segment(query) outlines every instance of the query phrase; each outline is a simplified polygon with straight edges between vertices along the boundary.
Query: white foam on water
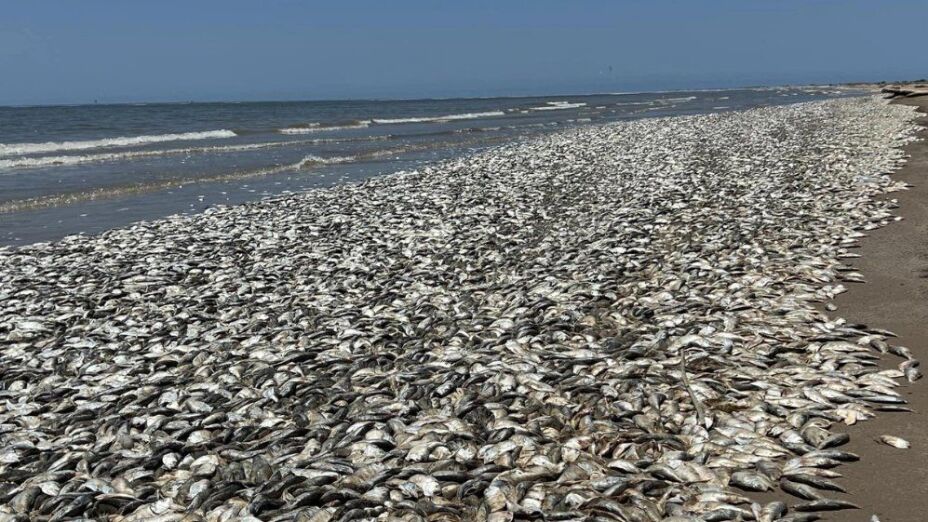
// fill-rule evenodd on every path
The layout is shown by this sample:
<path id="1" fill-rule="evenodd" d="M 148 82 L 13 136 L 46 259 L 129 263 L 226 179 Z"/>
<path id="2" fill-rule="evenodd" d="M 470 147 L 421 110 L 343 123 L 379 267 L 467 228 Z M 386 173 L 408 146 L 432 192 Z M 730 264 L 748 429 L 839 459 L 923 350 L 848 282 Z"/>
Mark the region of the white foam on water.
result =
<path id="1" fill-rule="evenodd" d="M 661 103 L 672 103 L 670 104 L 689 102 L 698 98 L 695 96 L 687 96 L 689 97 L 662 98 L 654 101 Z"/>
<path id="2" fill-rule="evenodd" d="M 210 139 L 219 139 L 235 137 L 236 133 L 230 130 L 220 129 L 221 130 L 155 135 L 146 135 L 130 137 L 121 137 L 93 140 L 57 142 L 0 144 L 0 157 L 66 151 L 84 150 L 102 148 L 113 148 L 135 146 L 156 143 L 175 141 L 188 141 Z"/>
<path id="3" fill-rule="evenodd" d="M 348 163 L 356 160 L 356 156 L 338 156 L 325 158 L 314 155 L 308 155 L 295 165 L 295 169 L 302 169 L 314 165 L 326 165 Z"/>
<path id="4" fill-rule="evenodd" d="M 530 108 L 529 110 L 536 111 L 541 111 L 560 110 L 577 108 L 584 107 L 588 104 L 580 102 L 575 103 L 567 101 L 554 101 L 552 102 L 547 102 L 547 105 L 543 106 L 535 107 Z"/>
<path id="5" fill-rule="evenodd" d="M 290 135 L 299 134 L 306 134 L 320 132 L 345 130 L 366 128 L 370 125 L 371 121 L 362 121 L 355 123 L 346 125 L 326 126 L 321 126 L 317 123 L 312 123 L 307 126 L 291 127 L 280 129 L 277 131 L 281 134 L 286 134 Z"/>
<path id="6" fill-rule="evenodd" d="M 70 155 L 27 157 L 0 160 L 0 169 L 15 169 L 34 168 L 52 166 L 67 166 L 88 163 L 127 160 L 150 157 L 185 154 L 235 152 L 255 150 L 308 143 L 313 143 L 320 140 L 303 140 L 305 141 L 274 142 L 240 145 L 180 148 L 170 149 L 105 153 L 82 155 Z"/>
<path id="7" fill-rule="evenodd" d="M 643 106 L 652 105 L 656 102 L 653 100 L 649 101 L 633 102 L 622 102 L 614 104 L 616 106 Z"/>
<path id="8" fill-rule="evenodd" d="M 505 116 L 504 111 L 486 111 L 488 112 L 467 113 L 446 115 L 442 116 L 426 117 L 416 117 L 389 119 L 372 119 L 375 124 L 395 124 L 412 123 L 435 122 L 476 119 L 494 117 Z"/>
<path id="9" fill-rule="evenodd" d="M 233 152 L 244 152 L 256 150 L 314 144 L 333 143 L 339 143 L 349 141 L 385 141 L 390 139 L 390 135 L 383 136 L 365 136 L 353 138 L 321 138 L 270 142 L 238 145 L 193 147 L 152 150 L 118 152 L 77 155 L 64 155 L 29 157 L 24 157 L 8 159 L 0 159 L 0 171 L 18 169 L 25 169 L 46 167 L 69 166 L 87 163 L 118 161 L 173 155 L 188 155 L 210 153 L 219 154 Z"/>

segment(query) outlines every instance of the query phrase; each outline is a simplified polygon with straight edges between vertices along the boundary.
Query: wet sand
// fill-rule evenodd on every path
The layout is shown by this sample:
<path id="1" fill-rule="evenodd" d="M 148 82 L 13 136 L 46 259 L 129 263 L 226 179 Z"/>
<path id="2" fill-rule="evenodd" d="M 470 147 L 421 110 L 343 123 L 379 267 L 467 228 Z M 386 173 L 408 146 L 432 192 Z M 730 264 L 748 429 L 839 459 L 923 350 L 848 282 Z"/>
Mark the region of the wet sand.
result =
<path id="1" fill-rule="evenodd" d="M 900 206 L 895 213 L 904 219 L 873 232 L 861 241 L 857 252 L 863 256 L 851 264 L 864 273 L 867 283 L 854 285 L 833 302 L 839 309 L 832 313 L 851 321 L 891 330 L 900 336 L 894 342 L 910 348 L 918 359 L 928 362 L 928 179 L 928 118 L 921 118 L 918 123 L 926 128 L 922 133 L 923 140 L 909 144 L 905 150 L 911 156 L 905 166 L 892 176 L 913 186 L 910 190 L 893 193 L 886 197 L 898 200 Z M 846 498 L 862 506 L 862 510 L 833 513 L 822 519 L 838 521 L 869 521 L 874 513 L 883 522 L 912 522 L 928 520 L 928 379 L 923 379 L 900 390 L 916 413 L 879 413 L 875 419 L 855 425 L 849 431 L 852 440 L 844 449 L 861 454 L 861 462 L 840 468 L 846 477 L 842 482 L 850 493 Z M 906 451 L 877 443 L 874 439 L 884 434 L 899 436 L 911 442 L 912 447 Z M 896 103 L 918 106 L 923 113 L 928 113 L 928 97 L 899 99 Z M 902 361 L 898 357 L 886 355 L 882 364 L 889 369 Z"/>

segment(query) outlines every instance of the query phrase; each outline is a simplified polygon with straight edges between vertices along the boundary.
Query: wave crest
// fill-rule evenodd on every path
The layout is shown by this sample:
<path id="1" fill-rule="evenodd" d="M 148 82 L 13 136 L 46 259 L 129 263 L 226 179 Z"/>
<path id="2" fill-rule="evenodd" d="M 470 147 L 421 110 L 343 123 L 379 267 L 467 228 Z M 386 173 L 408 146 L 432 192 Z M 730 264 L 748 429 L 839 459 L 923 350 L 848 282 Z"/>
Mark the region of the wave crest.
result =
<path id="1" fill-rule="evenodd" d="M 391 124 L 418 123 L 437 122 L 461 120 L 478 119 L 483 118 L 505 116 L 504 111 L 486 111 L 488 112 L 465 113 L 439 116 L 417 117 L 386 119 L 373 119 L 372 121 L 377 124 Z"/>
<path id="2" fill-rule="evenodd" d="M 316 165 L 326 165 L 348 163 L 356 160 L 356 156 L 338 156 L 325 158 L 314 155 L 308 155 L 295 165 L 295 169 L 299 170 Z"/>
<path id="3" fill-rule="evenodd" d="M 323 126 L 318 123 L 313 123 L 278 129 L 277 133 L 290 135 L 297 134 L 305 134 L 329 131 L 335 131 L 367 128 L 371 122 L 367 120 L 341 125 L 335 125 Z"/>
<path id="4" fill-rule="evenodd" d="M 545 106 L 532 107 L 528 110 L 537 111 L 543 111 L 560 110 L 578 108 L 584 107 L 588 104 L 581 102 L 557 101 L 547 102 Z"/>
<path id="5" fill-rule="evenodd" d="M 0 157 L 64 151 L 83 150 L 102 148 L 108 148 L 125 147 L 156 143 L 175 141 L 188 141 L 210 139 L 219 139 L 235 137 L 236 133 L 230 130 L 221 129 L 218 130 L 156 135 L 146 135 L 131 137 L 121 137 L 82 141 L 0 144 Z"/>

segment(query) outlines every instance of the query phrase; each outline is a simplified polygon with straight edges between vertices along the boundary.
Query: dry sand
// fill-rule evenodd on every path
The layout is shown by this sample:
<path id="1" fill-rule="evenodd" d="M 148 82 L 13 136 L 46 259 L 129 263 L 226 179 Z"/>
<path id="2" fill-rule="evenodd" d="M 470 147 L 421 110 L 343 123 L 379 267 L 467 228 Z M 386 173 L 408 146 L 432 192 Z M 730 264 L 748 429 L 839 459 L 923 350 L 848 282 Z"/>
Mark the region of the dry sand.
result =
<path id="1" fill-rule="evenodd" d="M 896 212 L 903 220 L 875 231 L 861 242 L 858 251 L 862 256 L 853 263 L 864 275 L 868 282 L 851 286 L 849 291 L 835 299 L 838 310 L 833 313 L 849 320 L 891 330 L 899 335 L 895 343 L 910 347 L 918 359 L 928 365 L 928 117 L 918 121 L 926 129 L 920 134 L 925 141 L 910 143 L 906 149 L 910 157 L 906 165 L 893 176 L 913 186 L 910 190 L 895 193 L 887 196 L 898 200 L 900 207 Z M 909 522 L 928 521 L 928 379 L 923 379 L 901 390 L 916 413 L 880 413 L 875 419 L 850 427 L 851 442 L 844 449 L 860 453 L 861 462 L 839 468 L 846 477 L 842 482 L 850 493 L 846 498 L 862 506 L 863 510 L 839 512 L 825 516 L 823 520 L 846 521 L 869 521 L 874 513 L 884 522 Z M 878 443 L 874 439 L 884 434 L 899 436 L 913 443 L 909 450 L 897 449 Z M 928 97 L 901 99 L 895 102 L 920 107 L 921 112 L 928 113 Z M 882 363 L 888 368 L 902 360 L 888 355 Z"/>

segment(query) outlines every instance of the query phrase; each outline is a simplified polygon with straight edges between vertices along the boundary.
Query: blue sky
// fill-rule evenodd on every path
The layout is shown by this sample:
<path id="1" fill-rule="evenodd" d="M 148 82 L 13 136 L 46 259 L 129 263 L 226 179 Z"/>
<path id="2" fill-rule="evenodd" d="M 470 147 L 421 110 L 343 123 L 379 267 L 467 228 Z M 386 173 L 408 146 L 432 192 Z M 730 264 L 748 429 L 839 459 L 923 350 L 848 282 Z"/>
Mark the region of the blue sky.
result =
<path id="1" fill-rule="evenodd" d="M 928 61 L 924 43 L 928 1 L 741 0 L 737 1 L 400 0 L 330 1 L 160 0 L 156 1 L 94 0 L 32 0 L 5 2 L 0 11 L 0 105 L 17 104 L 150 101 L 477 96 L 697 88 L 790 83 L 859 81 L 928 77 Z"/>

